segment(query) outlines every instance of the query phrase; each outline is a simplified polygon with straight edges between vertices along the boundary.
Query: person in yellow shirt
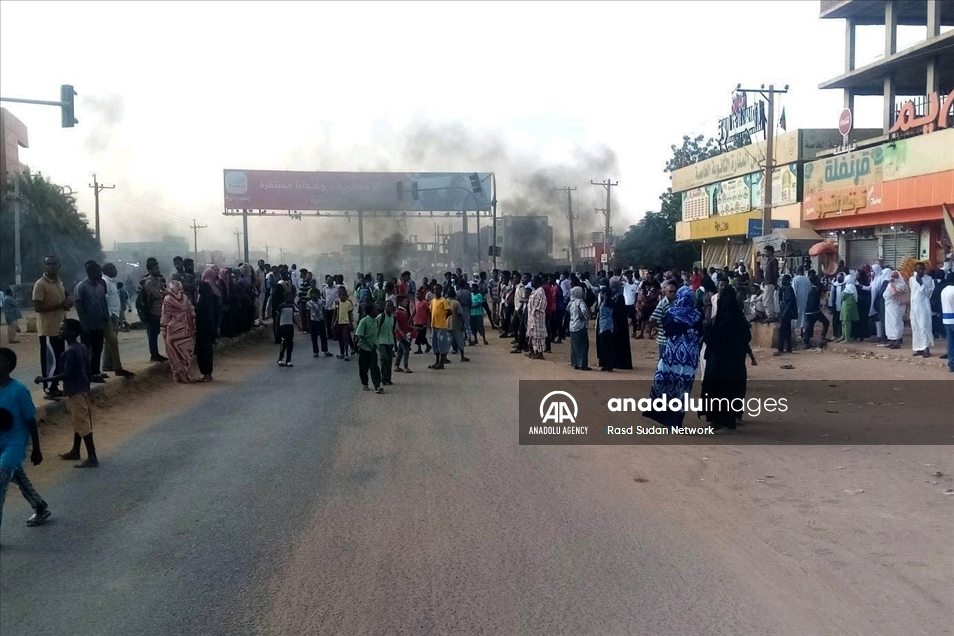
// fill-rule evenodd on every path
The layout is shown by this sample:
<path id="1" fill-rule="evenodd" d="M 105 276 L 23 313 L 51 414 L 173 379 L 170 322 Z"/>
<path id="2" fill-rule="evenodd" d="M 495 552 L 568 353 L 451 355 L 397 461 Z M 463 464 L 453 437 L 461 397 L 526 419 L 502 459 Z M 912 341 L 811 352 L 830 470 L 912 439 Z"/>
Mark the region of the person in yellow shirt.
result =
<path id="1" fill-rule="evenodd" d="M 443 297 L 443 291 L 441 285 L 436 285 L 434 289 L 435 298 L 431 302 L 430 308 L 431 312 L 432 344 L 436 358 L 435 363 L 427 368 L 438 370 L 443 370 L 447 361 L 447 355 L 449 351 L 449 319 L 451 315 L 451 306 L 447 299 Z"/>

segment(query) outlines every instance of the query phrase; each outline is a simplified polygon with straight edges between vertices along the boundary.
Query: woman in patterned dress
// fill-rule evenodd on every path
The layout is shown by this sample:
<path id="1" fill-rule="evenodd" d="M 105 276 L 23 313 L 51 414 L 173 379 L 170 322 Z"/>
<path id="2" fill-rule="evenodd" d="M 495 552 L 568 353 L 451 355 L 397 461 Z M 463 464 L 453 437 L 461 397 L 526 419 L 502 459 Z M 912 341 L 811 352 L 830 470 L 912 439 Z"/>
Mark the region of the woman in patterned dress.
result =
<path id="1" fill-rule="evenodd" d="M 190 369 L 195 343 L 195 311 L 184 291 L 180 281 L 172 280 L 168 286 L 168 292 L 163 301 L 160 325 L 164 340 L 166 355 L 168 356 L 174 379 L 181 383 L 189 383 L 194 381 L 190 376 Z"/>
<path id="2" fill-rule="evenodd" d="M 689 287 L 681 287 L 678 291 L 674 302 L 663 316 L 661 322 L 667 341 L 663 354 L 658 363 L 650 396 L 654 399 L 665 395 L 667 400 L 677 398 L 681 401 L 684 394 L 691 394 L 697 367 L 699 363 L 699 354 L 703 331 L 702 314 L 696 308 L 695 296 Z M 665 426 L 676 427 L 682 426 L 685 411 L 665 411 L 661 412 L 645 411 L 642 416 L 652 419 Z"/>

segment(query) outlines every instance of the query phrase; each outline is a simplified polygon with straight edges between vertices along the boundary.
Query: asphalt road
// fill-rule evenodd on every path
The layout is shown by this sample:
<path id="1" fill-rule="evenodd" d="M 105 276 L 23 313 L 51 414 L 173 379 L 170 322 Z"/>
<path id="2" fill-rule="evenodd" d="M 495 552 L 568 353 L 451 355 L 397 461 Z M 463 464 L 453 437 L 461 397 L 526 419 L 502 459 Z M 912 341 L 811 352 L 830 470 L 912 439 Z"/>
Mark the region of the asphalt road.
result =
<path id="1" fill-rule="evenodd" d="M 625 496 L 617 478 L 580 465 L 580 454 L 565 447 L 522 447 L 517 444 L 515 400 L 518 380 L 527 366 L 488 348 L 440 373 L 424 370 L 424 356 L 415 356 L 416 375 L 395 377 L 397 385 L 385 396 L 360 392 L 356 364 L 299 356 L 294 370 L 263 362 L 259 376 L 236 385 L 221 385 L 183 416 L 162 418 L 105 456 L 100 470 L 71 471 L 45 490 L 56 520 L 41 529 L 27 529 L 21 521 L 30 513 L 14 487 L 8 494 L 0 553 L 0 633 L 6 635 L 353 634 L 682 634 L 771 635 L 820 633 L 783 618 L 784 598 L 768 596 L 734 561 L 668 517 Z"/>

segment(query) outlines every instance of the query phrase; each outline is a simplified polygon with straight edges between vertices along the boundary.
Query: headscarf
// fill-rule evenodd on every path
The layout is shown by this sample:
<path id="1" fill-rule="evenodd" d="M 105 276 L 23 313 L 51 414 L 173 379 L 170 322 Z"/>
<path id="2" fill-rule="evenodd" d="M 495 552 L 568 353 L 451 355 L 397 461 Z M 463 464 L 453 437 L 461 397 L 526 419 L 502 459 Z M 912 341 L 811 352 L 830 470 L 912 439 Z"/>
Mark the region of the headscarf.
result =
<path id="1" fill-rule="evenodd" d="M 618 279 L 613 279 L 609 284 L 610 289 L 612 296 L 616 296 L 620 294 L 622 290 L 622 282 Z"/>
<path id="2" fill-rule="evenodd" d="M 716 310 L 716 316 L 713 320 L 712 329 L 712 335 L 717 338 L 730 337 L 733 330 L 741 330 L 744 324 L 744 329 L 751 329 L 745 318 L 734 287 L 728 286 L 718 294 L 718 304 Z"/>
<path id="3" fill-rule="evenodd" d="M 871 266 L 871 274 L 872 272 L 871 280 L 872 284 L 880 283 L 881 277 L 884 270 L 880 264 L 876 263 Z"/>
<path id="4" fill-rule="evenodd" d="M 843 294 L 851 295 L 858 299 L 858 292 L 856 286 L 856 276 L 851 274 L 850 274 L 845 277 L 844 282 L 844 288 L 842 291 Z"/>
<path id="5" fill-rule="evenodd" d="M 219 274 L 220 285 L 225 296 L 230 296 L 232 291 L 232 271 L 228 268 L 222 268 Z"/>
<path id="6" fill-rule="evenodd" d="M 899 271 L 895 270 L 890 273 L 889 278 L 889 286 L 885 291 L 883 296 L 886 300 L 895 293 L 900 294 L 907 292 L 907 286 Z M 892 285 L 894 289 L 892 293 Z"/>
<path id="7" fill-rule="evenodd" d="M 163 300 L 162 311 L 176 314 L 187 311 L 191 303 L 185 293 L 181 281 L 177 280 L 171 280 L 167 287 L 167 293 Z"/>
<path id="8" fill-rule="evenodd" d="M 201 280 L 211 286 L 213 292 L 216 296 L 220 296 L 219 288 L 217 283 L 219 274 L 212 266 L 203 271 Z"/>
<path id="9" fill-rule="evenodd" d="M 198 287 L 197 306 L 212 302 L 216 294 L 215 286 L 207 281 L 204 280 L 200 282 Z"/>
<path id="10" fill-rule="evenodd" d="M 695 293 L 690 288 L 682 287 L 677 290 L 675 301 L 670 306 L 668 312 L 671 317 L 677 322 L 690 326 L 697 324 L 701 319 L 701 314 L 695 307 Z"/>
<path id="11" fill-rule="evenodd" d="M 584 291 L 582 287 L 571 287 L 570 294 L 571 298 L 571 302 L 574 300 L 584 301 Z"/>

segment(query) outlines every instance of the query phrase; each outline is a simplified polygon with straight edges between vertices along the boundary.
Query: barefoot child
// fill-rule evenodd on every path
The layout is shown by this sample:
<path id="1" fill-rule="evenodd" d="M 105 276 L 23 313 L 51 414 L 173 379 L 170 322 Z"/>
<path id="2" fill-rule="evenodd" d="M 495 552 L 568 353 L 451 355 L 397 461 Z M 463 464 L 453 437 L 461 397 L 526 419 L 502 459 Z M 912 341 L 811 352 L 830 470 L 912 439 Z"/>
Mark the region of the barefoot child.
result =
<path id="1" fill-rule="evenodd" d="M 409 367 L 409 357 L 412 346 L 412 340 L 414 336 L 409 310 L 409 303 L 408 296 L 404 295 L 397 295 L 397 308 L 395 312 L 395 318 L 396 322 L 395 335 L 397 355 L 395 361 L 395 372 L 412 373 Z"/>
<path id="2" fill-rule="evenodd" d="M 99 466 L 94 445 L 89 397 L 90 385 L 89 353 L 87 348 L 77 341 L 82 331 L 81 323 L 75 319 L 65 319 L 61 325 L 59 335 L 67 344 L 67 348 L 60 357 L 61 373 L 47 378 L 39 376 L 34 380 L 37 384 L 63 381 L 63 394 L 67 399 L 71 420 L 74 430 L 73 446 L 69 452 L 59 455 L 64 460 L 80 460 L 80 441 L 84 442 L 87 452 L 87 459 L 74 466 L 78 468 L 90 468 Z"/>
<path id="3" fill-rule="evenodd" d="M 15 483 L 27 501 L 34 510 L 34 514 L 27 520 L 27 525 L 31 527 L 41 525 L 51 516 L 48 505 L 36 491 L 27 477 L 22 465 L 25 458 L 28 439 L 32 439 L 32 452 L 30 458 L 34 466 L 39 465 L 42 460 L 34 406 L 28 389 L 20 382 L 11 378 L 12 371 L 16 368 L 17 357 L 14 351 L 8 348 L 0 348 L 0 524 L 2 524 L 2 514 L 4 502 L 9 483 Z"/>

